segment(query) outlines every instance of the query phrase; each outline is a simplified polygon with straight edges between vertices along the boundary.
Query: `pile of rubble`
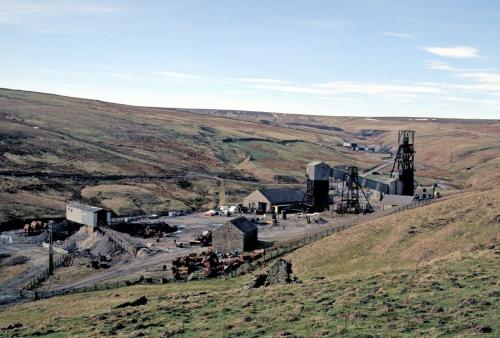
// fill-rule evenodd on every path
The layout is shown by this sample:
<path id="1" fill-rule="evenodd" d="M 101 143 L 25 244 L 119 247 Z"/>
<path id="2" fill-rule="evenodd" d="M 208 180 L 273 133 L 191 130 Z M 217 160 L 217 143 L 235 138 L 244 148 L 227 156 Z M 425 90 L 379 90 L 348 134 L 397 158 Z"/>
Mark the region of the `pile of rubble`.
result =
<path id="1" fill-rule="evenodd" d="M 249 288 L 258 288 L 262 286 L 277 285 L 283 285 L 296 283 L 300 283 L 299 279 L 293 275 L 292 266 L 291 262 L 280 258 L 271 265 L 268 269 L 267 273 L 262 274 L 258 274 L 253 281 L 249 284 Z"/>
<path id="2" fill-rule="evenodd" d="M 144 221 L 142 222 L 127 223 L 127 222 L 112 224 L 110 228 L 116 231 L 128 233 L 130 235 L 136 237 L 148 238 L 155 237 L 165 237 L 167 234 L 175 232 L 179 229 L 175 226 L 170 225 L 164 222 L 152 222 Z"/>
<path id="3" fill-rule="evenodd" d="M 203 231 L 202 234 L 196 237 L 196 243 L 194 244 L 198 244 L 202 246 L 211 246 L 212 244 L 212 232 L 210 231 Z"/>
<path id="4" fill-rule="evenodd" d="M 195 253 L 174 259 L 172 263 L 172 272 L 175 279 L 188 279 L 197 273 L 202 273 L 204 277 L 209 278 L 218 276 L 235 270 L 240 266 L 245 263 L 251 262 L 262 257 L 264 250 L 255 250 L 251 253 L 247 254 L 235 255 L 227 254 L 223 255 L 212 252 L 203 252 L 199 254 Z"/>

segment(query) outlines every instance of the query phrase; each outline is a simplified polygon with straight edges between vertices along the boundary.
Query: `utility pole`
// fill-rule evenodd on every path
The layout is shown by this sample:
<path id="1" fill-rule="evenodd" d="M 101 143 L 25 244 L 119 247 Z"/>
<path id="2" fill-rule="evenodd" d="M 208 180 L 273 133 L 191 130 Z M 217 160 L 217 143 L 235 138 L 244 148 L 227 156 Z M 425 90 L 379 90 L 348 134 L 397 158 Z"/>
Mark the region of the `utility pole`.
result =
<path id="1" fill-rule="evenodd" d="M 48 225 L 49 237 L 49 266 L 48 271 L 49 275 L 53 275 L 54 266 L 53 259 L 53 225 L 51 224 Z"/>
<path id="2" fill-rule="evenodd" d="M 224 179 L 220 179 L 220 186 L 221 190 L 220 191 L 219 206 L 227 205 L 226 204 L 226 193 L 225 188 Z"/>

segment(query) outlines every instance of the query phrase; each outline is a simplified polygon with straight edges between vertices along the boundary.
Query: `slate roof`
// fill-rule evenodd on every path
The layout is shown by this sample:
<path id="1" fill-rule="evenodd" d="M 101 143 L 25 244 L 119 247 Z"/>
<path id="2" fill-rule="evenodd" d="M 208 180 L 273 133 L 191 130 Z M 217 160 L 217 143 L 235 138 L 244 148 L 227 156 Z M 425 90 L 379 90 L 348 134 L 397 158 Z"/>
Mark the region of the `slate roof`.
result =
<path id="1" fill-rule="evenodd" d="M 402 206 L 410 204 L 413 202 L 414 198 L 413 196 L 397 195 L 393 195 L 385 194 L 382 199 L 381 202 L 382 204 L 391 205 Z"/>
<path id="2" fill-rule="evenodd" d="M 226 223 L 226 224 L 230 224 L 234 226 L 244 233 L 251 233 L 257 230 L 257 226 L 246 218 L 247 217 L 241 216 L 236 218 L 235 218 L 227 222 Z"/>
<path id="3" fill-rule="evenodd" d="M 68 205 L 66 206 L 69 207 L 80 210 L 90 212 L 96 212 L 104 209 L 100 208 L 83 204 L 75 202 L 74 202 L 66 204 Z"/>
<path id="4" fill-rule="evenodd" d="M 266 197 L 266 198 L 270 203 L 274 204 L 297 203 L 302 203 L 305 199 L 305 193 L 302 189 L 298 188 L 269 188 L 267 189 L 260 189 L 259 192 Z"/>

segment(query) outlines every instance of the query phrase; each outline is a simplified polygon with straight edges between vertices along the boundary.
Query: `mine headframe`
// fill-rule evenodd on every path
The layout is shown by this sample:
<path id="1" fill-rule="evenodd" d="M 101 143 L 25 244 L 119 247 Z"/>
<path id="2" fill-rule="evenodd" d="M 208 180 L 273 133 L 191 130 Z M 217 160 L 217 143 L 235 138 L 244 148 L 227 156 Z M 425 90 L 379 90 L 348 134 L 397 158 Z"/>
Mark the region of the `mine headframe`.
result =
<path id="1" fill-rule="evenodd" d="M 398 143 L 399 145 L 391 172 L 391 177 L 395 177 L 392 175 L 397 167 L 399 181 L 402 185 L 401 191 L 401 195 L 414 196 L 414 156 L 415 158 L 414 141 L 415 131 L 411 130 L 400 130 L 398 136 Z"/>
<path id="2" fill-rule="evenodd" d="M 361 212 L 364 213 L 368 213 L 373 212 L 373 209 L 369 202 L 363 189 L 359 182 L 358 168 L 354 166 L 350 166 L 347 171 L 344 175 L 343 182 L 341 199 L 336 205 L 335 211 L 340 214 L 349 213 L 357 214 Z M 367 203 L 360 203 L 360 191 L 366 202 Z"/>

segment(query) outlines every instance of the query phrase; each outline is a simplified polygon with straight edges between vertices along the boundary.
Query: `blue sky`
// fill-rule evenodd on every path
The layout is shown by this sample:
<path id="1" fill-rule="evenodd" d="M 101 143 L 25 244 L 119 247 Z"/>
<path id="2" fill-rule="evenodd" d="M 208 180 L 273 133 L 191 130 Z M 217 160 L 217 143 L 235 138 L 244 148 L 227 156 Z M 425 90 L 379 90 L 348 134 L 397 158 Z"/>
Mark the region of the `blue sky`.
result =
<path id="1" fill-rule="evenodd" d="M 168 1 L 0 0 L 0 87 L 40 91 L 131 104 L 153 106 L 258 110 L 290 113 L 371 116 L 417 116 L 479 118 L 500 118 L 500 1 L 369 1 L 275 1 L 271 0 L 227 1 Z"/>

